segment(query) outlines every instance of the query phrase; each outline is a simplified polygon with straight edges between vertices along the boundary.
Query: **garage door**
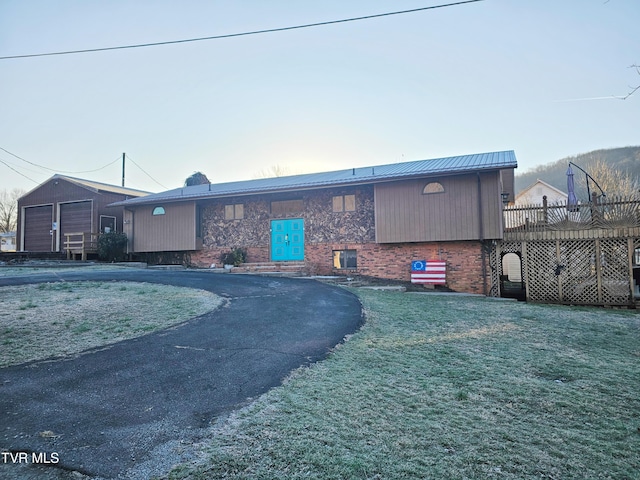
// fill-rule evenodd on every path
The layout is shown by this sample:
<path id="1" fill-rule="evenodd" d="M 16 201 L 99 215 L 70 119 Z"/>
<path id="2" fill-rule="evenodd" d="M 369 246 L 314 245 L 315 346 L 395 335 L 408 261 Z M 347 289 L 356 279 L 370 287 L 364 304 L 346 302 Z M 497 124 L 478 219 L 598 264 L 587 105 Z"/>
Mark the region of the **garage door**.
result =
<path id="1" fill-rule="evenodd" d="M 60 250 L 64 250 L 64 243 L 66 239 L 65 233 L 92 233 L 92 202 L 88 201 L 78 202 L 60 204 Z M 75 238 L 76 241 L 81 238 Z"/>
<path id="2" fill-rule="evenodd" d="M 24 210 L 24 231 L 23 235 L 24 243 L 24 250 L 34 252 L 48 252 L 52 251 L 52 236 L 51 232 L 53 215 L 53 205 L 44 205 L 46 206 L 26 207 Z"/>

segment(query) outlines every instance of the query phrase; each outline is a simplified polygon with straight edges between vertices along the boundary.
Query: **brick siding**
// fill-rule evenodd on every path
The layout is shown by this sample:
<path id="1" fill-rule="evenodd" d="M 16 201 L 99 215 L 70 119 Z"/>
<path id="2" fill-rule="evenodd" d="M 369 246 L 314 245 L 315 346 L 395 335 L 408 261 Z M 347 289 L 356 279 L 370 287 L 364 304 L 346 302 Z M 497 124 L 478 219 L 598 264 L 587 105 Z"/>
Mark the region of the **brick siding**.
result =
<path id="1" fill-rule="evenodd" d="M 310 273 L 323 275 L 340 274 L 357 274 L 380 278 L 406 281 L 410 281 L 410 267 L 413 260 L 439 259 L 447 261 L 447 286 L 455 291 L 485 294 L 485 283 L 482 278 L 488 270 L 488 255 L 486 255 L 484 269 L 481 241 L 381 244 L 375 243 L 374 197 L 372 185 L 352 188 L 337 188 L 307 192 L 287 197 L 262 195 L 250 197 L 249 201 L 241 198 L 212 201 L 201 207 L 203 249 L 191 254 L 191 264 L 207 268 L 214 264 L 220 267 L 220 255 L 235 247 L 241 247 L 247 249 L 247 262 L 270 262 L 270 220 L 277 218 L 303 218 L 305 222 L 305 261 Z M 357 250 L 357 270 L 336 269 L 333 265 L 333 250 Z M 292 200 L 302 200 L 302 211 L 271 215 L 271 202 L 275 200 Z M 356 195 L 356 210 L 349 212 L 333 212 L 332 203 L 333 195 Z M 225 205 L 242 204 L 245 218 L 225 221 Z M 488 273 L 486 289 L 490 288 Z"/>

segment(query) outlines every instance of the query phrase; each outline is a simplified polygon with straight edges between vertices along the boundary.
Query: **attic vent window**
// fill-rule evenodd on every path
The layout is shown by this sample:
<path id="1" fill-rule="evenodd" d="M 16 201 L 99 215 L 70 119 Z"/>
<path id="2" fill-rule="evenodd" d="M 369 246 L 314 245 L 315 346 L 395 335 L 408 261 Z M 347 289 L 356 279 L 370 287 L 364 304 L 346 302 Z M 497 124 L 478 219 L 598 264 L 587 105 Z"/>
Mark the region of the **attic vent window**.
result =
<path id="1" fill-rule="evenodd" d="M 431 194 L 442 193 L 445 191 L 443 186 L 441 183 L 437 182 L 431 182 L 426 185 L 423 190 L 423 194 Z"/>
<path id="2" fill-rule="evenodd" d="M 152 214 L 153 216 L 160 215 L 165 215 L 165 211 L 164 207 L 160 206 L 158 206 L 154 208 Z"/>

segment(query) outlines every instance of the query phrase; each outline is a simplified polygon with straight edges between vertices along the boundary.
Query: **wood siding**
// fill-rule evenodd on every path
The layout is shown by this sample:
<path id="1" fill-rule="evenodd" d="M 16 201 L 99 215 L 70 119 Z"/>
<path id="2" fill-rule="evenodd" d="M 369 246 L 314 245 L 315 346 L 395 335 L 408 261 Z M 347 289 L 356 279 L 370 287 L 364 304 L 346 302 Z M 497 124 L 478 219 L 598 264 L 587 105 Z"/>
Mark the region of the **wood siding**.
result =
<path id="1" fill-rule="evenodd" d="M 129 217 L 129 211 L 125 218 L 132 223 L 127 223 L 125 231 L 128 235 L 134 252 L 147 252 L 192 251 L 200 248 L 201 241 L 196 236 L 196 206 L 194 202 L 185 203 L 142 206 L 135 209 Z M 165 215 L 151 215 L 156 206 L 163 206 L 165 211 Z"/>
<path id="2" fill-rule="evenodd" d="M 375 185 L 375 209 L 376 243 L 451 241 L 495 239 L 502 238 L 501 194 L 502 189 L 500 172 L 489 172 L 478 175 L 474 174 L 448 177 L 401 181 Z M 445 188 L 443 193 L 423 193 L 425 186 L 433 182 L 438 182 Z"/>

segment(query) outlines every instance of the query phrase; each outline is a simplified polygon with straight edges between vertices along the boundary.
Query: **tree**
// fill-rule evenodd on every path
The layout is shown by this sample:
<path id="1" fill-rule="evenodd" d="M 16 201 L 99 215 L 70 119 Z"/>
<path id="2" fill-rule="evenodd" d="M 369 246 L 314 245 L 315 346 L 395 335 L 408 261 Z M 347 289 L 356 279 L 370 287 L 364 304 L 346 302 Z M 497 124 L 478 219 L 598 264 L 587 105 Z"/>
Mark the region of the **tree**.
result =
<path id="1" fill-rule="evenodd" d="M 196 172 L 189 177 L 185 180 L 184 187 L 199 185 L 209 184 L 211 183 L 205 174 L 201 172 Z"/>
<path id="2" fill-rule="evenodd" d="M 264 178 L 270 178 L 287 176 L 292 174 L 289 168 L 285 166 L 279 165 L 273 165 L 265 169 L 261 170 L 253 177 L 257 179 Z"/>
<path id="3" fill-rule="evenodd" d="M 613 168 L 601 158 L 596 158 L 587 164 L 586 169 L 591 177 L 593 178 L 608 197 L 616 196 L 633 197 L 637 196 L 640 189 L 640 180 L 624 170 Z M 586 188 L 586 176 L 581 174 L 581 172 L 575 171 L 576 184 Z M 591 180 L 588 186 L 592 192 L 601 193 Z"/>
<path id="4" fill-rule="evenodd" d="M 626 100 L 628 98 L 640 89 L 640 85 L 634 87 L 630 87 L 631 89 L 628 94 L 623 97 L 621 97 L 622 100 Z M 630 68 L 634 68 L 639 75 L 640 75 L 640 65 L 634 64 L 629 67 Z"/>
<path id="5" fill-rule="evenodd" d="M 6 190 L 0 191 L 0 232 L 6 232 L 15 231 L 17 226 L 17 213 L 18 207 L 17 200 L 27 192 L 21 189 L 15 188 L 10 191 Z"/>

